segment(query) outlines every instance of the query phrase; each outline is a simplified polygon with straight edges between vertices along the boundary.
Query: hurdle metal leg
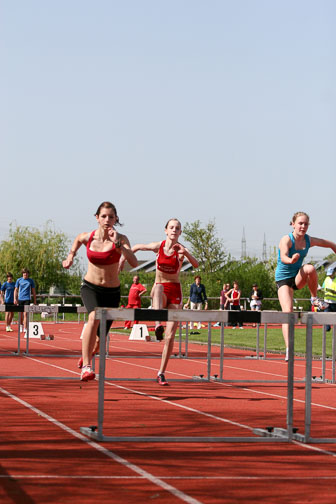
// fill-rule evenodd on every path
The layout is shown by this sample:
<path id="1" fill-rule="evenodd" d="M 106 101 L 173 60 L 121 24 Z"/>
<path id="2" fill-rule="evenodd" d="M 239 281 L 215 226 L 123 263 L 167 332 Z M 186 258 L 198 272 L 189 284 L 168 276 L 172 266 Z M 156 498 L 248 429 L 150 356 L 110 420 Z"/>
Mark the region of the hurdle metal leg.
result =
<path id="1" fill-rule="evenodd" d="M 335 335 L 335 325 L 333 325 L 332 338 L 332 382 L 334 385 L 335 381 L 335 362 L 336 354 Z"/>
<path id="2" fill-rule="evenodd" d="M 221 323 L 220 328 L 221 326 L 220 333 L 220 372 L 219 374 L 221 382 L 223 379 L 223 374 L 224 368 L 223 370 L 224 364 L 224 323 Z"/>
<path id="3" fill-rule="evenodd" d="M 312 346 L 313 324 L 335 324 L 336 320 L 336 314 L 330 313 L 307 313 L 302 316 L 303 323 L 306 323 L 306 375 L 305 379 L 306 383 L 305 388 L 305 431 L 303 435 L 297 433 L 293 434 L 293 438 L 302 442 L 317 444 L 325 443 L 330 444 L 336 443 L 336 438 L 317 438 L 311 437 L 312 401 Z"/>
<path id="4" fill-rule="evenodd" d="M 104 405 L 104 398 L 105 376 L 106 352 L 106 333 L 107 323 L 106 310 L 102 314 L 100 322 L 100 347 L 99 370 L 98 398 L 98 438 L 102 438 L 103 436 Z"/>
<path id="5" fill-rule="evenodd" d="M 264 327 L 264 348 L 263 359 L 266 360 L 267 356 L 267 324 L 265 324 Z"/>
<path id="6" fill-rule="evenodd" d="M 209 322 L 208 325 L 208 339 L 207 358 L 207 380 L 210 381 L 211 377 L 211 322 Z"/>
<path id="7" fill-rule="evenodd" d="M 322 381 L 325 382 L 326 378 L 326 325 L 323 325 L 322 328 Z"/>

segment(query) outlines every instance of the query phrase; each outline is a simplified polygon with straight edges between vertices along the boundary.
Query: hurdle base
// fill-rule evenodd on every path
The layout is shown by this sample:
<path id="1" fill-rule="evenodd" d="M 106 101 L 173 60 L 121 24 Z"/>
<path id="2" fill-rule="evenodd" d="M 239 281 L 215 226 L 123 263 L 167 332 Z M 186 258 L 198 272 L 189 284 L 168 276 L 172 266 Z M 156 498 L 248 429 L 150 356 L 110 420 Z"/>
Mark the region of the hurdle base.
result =
<path id="1" fill-rule="evenodd" d="M 253 429 L 253 433 L 256 435 L 266 438 L 272 438 L 273 441 L 278 440 L 276 439 L 282 440 L 285 442 L 290 442 L 294 436 L 294 433 L 291 438 L 289 437 L 288 432 L 286 429 L 274 427 L 272 430 L 268 429 Z"/>
<path id="2" fill-rule="evenodd" d="M 263 437 L 218 437 L 220 436 L 212 437 L 206 436 L 202 437 L 196 436 L 195 437 L 189 436 L 143 436 L 145 437 L 137 436 L 111 436 L 99 435 L 98 432 L 90 427 L 80 427 L 80 432 L 86 436 L 99 442 L 128 443 L 128 442 L 135 443 L 211 443 L 229 443 L 233 442 L 242 443 L 267 443 L 271 442 L 269 438 Z M 288 438 L 279 437 L 271 439 L 274 442 L 288 442 Z"/>

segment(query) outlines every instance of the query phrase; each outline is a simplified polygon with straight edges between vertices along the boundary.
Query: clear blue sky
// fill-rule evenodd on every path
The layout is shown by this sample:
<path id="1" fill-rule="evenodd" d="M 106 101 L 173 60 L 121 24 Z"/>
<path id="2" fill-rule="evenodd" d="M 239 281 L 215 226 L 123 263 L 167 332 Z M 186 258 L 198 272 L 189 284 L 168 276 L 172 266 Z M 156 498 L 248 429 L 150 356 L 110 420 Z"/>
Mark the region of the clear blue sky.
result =
<path id="1" fill-rule="evenodd" d="M 177 217 L 183 222 L 216 220 L 218 235 L 233 256 L 240 257 L 242 233 L 244 226 L 248 254 L 261 257 L 264 232 L 268 249 L 278 244 L 280 238 L 290 230 L 289 221 L 294 211 L 305 210 L 311 217 L 310 235 L 336 240 L 335 208 L 336 112 L 336 2 L 332 0 L 52 0 L 2 0 L 0 5 L 1 91 L 1 167 L 2 179 L 0 226 L 0 240 L 6 237 L 10 223 L 40 227 L 49 219 L 70 237 L 95 228 L 94 212 L 102 200 L 114 201 L 130 243 L 157 241 L 164 238 L 163 228 L 169 217 Z M 312 257 L 320 258 L 331 252 L 312 248 Z"/>

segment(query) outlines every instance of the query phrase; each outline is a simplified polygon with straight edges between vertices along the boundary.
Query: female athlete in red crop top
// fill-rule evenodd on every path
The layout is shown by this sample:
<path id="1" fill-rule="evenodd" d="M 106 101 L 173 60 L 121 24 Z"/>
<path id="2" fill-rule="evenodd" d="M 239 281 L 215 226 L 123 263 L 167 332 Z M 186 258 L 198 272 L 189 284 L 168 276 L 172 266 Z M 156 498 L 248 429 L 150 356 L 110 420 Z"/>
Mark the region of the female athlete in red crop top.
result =
<path id="1" fill-rule="evenodd" d="M 90 248 L 96 231 L 92 231 L 86 246 L 87 250 L 87 256 L 90 263 L 97 265 L 101 265 L 105 266 L 110 265 L 115 263 L 119 263 L 121 255 L 120 248 L 117 249 L 115 243 L 112 244 L 112 248 L 106 251 L 95 251 Z"/>
<path id="2" fill-rule="evenodd" d="M 137 259 L 132 251 L 127 237 L 117 232 L 113 227 L 120 222 L 115 207 L 111 202 L 103 202 L 98 208 L 95 215 L 98 223 L 98 229 L 90 233 L 85 232 L 78 235 L 74 241 L 67 259 L 63 261 L 63 268 L 69 268 L 72 264 L 77 251 L 82 245 L 86 245 L 88 260 L 88 270 L 84 278 L 81 288 L 81 294 L 83 302 L 88 312 L 88 321 L 82 338 L 82 358 L 79 365 L 82 366 L 81 380 L 86 381 L 94 379 L 95 375 L 90 366 L 91 357 L 95 350 L 96 336 L 99 331 L 99 321 L 95 320 L 94 307 L 118 307 L 120 299 L 119 260 L 123 257 L 133 267 L 137 266 Z M 109 322 L 108 329 L 113 322 Z"/>
<path id="3" fill-rule="evenodd" d="M 189 252 L 185 247 L 178 243 L 182 230 L 180 221 L 176 219 L 170 219 L 165 226 L 166 240 L 161 242 L 154 242 L 147 244 L 138 244 L 132 247 L 132 251 L 135 252 L 142 250 L 147 251 L 152 251 L 157 254 L 156 263 L 156 274 L 155 283 L 152 289 L 151 295 L 152 299 L 152 306 L 154 309 L 171 308 L 180 308 L 182 303 L 182 295 L 179 275 L 182 264 L 185 258 L 191 263 L 194 268 L 198 268 L 198 262 Z M 167 322 L 165 334 L 165 343 L 162 354 L 161 365 L 158 373 L 157 380 L 160 385 L 167 385 L 164 374 L 171 354 L 173 349 L 174 339 L 178 323 L 176 322 Z M 157 321 L 155 332 L 158 339 L 162 338 L 164 327 Z"/>

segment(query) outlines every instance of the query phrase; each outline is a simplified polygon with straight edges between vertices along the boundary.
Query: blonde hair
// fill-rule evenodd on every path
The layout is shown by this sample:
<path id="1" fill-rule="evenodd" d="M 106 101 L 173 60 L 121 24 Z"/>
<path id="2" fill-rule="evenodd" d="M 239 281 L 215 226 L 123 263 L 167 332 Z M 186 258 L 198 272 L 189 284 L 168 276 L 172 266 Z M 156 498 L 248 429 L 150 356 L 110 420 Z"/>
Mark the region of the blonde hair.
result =
<path id="1" fill-rule="evenodd" d="M 302 215 L 307 217 L 308 221 L 308 223 L 310 223 L 310 219 L 308 214 L 304 212 L 300 211 L 294 214 L 290 223 L 290 225 L 293 225 L 295 222 L 297 218 L 298 217 Z"/>

